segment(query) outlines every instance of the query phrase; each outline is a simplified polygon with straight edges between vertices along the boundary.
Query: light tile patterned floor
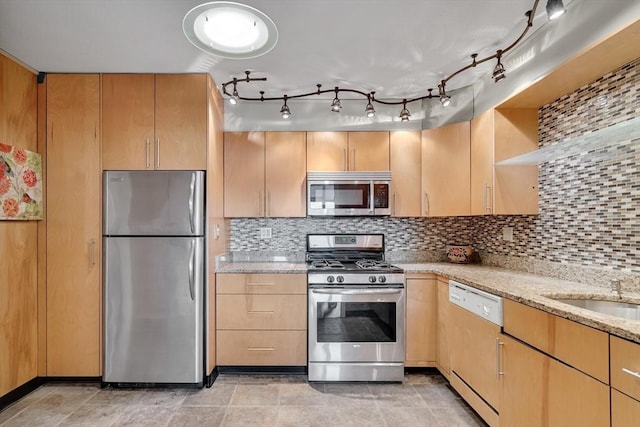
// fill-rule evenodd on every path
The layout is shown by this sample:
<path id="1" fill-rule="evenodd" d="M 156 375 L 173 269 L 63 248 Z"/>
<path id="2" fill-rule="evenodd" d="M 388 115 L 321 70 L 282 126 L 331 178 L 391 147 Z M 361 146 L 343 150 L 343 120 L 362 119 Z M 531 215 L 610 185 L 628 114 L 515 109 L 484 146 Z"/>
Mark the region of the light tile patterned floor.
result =
<path id="1" fill-rule="evenodd" d="M 97 385 L 47 384 L 0 412 L 0 427 L 27 426 L 155 426 L 243 426 L 288 426 L 393 427 L 432 426 L 436 427 L 471 426 L 486 426 L 478 416 L 449 388 L 441 375 L 433 373 L 407 375 L 404 383 L 308 383 L 304 375 L 220 375 L 210 389 L 195 390 L 173 389 L 149 389 L 141 390 L 102 388 Z"/>

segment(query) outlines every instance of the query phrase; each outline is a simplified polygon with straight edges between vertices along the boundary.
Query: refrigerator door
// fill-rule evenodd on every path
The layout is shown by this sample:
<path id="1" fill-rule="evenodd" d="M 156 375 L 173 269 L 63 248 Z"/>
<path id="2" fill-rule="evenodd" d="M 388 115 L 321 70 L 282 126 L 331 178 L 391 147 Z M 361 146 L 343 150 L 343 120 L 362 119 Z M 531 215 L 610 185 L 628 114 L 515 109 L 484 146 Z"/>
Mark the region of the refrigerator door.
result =
<path id="1" fill-rule="evenodd" d="M 103 177 L 103 197 L 104 235 L 119 236 L 161 235 L 166 236 L 197 236 L 204 235 L 204 171 L 105 171 Z"/>
<path id="2" fill-rule="evenodd" d="M 104 239 L 105 272 L 104 303 L 104 368 L 103 381 L 114 383 L 201 383 L 203 379 L 203 330 L 204 238 L 174 237 L 112 237 Z"/>

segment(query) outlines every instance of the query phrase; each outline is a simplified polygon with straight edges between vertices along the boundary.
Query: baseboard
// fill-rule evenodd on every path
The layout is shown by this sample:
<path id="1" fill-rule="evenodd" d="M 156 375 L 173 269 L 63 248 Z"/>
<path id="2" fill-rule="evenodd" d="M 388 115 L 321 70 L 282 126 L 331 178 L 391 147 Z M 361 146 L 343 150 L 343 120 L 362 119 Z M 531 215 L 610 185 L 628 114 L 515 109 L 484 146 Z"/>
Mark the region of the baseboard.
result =
<path id="1" fill-rule="evenodd" d="M 218 366 L 217 369 L 220 374 L 243 374 L 286 375 L 302 375 L 307 374 L 307 366 Z"/>
<path id="2" fill-rule="evenodd" d="M 0 412 L 8 406 L 30 393 L 45 383 L 46 379 L 42 377 L 36 377 L 6 394 L 0 397 Z"/>
<path id="3" fill-rule="evenodd" d="M 204 383 L 207 388 L 210 388 L 213 384 L 216 378 L 218 377 L 219 373 L 218 367 L 215 367 L 211 372 L 209 375 L 205 375 Z"/>

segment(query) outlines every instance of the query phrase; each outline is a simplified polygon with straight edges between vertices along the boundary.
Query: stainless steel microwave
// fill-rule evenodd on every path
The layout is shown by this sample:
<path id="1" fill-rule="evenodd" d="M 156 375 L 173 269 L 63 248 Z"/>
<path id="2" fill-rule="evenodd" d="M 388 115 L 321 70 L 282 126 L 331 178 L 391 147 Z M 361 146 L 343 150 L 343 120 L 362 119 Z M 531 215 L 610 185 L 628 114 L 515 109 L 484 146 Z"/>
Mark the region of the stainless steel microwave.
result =
<path id="1" fill-rule="evenodd" d="M 362 172 L 358 171 L 347 171 L 343 172 L 307 172 L 307 216 L 390 216 L 390 196 L 391 172 L 387 171 Z"/>

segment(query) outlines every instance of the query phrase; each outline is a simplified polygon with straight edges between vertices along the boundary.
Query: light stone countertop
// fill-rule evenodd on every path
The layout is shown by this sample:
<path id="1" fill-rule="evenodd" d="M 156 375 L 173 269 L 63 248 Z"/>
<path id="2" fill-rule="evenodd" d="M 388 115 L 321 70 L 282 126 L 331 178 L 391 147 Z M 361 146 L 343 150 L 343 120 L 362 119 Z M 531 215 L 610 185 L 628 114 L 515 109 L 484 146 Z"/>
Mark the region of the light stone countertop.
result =
<path id="1" fill-rule="evenodd" d="M 583 324 L 640 343 L 640 320 L 629 320 L 607 315 L 555 301 L 548 297 L 596 299 L 619 301 L 618 297 L 607 289 L 592 285 L 500 268 L 480 265 L 467 265 L 444 263 L 393 263 L 405 270 L 405 274 L 435 273 L 485 291 Z M 217 268 L 216 273 L 307 273 L 306 263 L 280 262 L 221 262 Z M 640 303 L 640 294 L 623 292 L 622 302 Z"/>

